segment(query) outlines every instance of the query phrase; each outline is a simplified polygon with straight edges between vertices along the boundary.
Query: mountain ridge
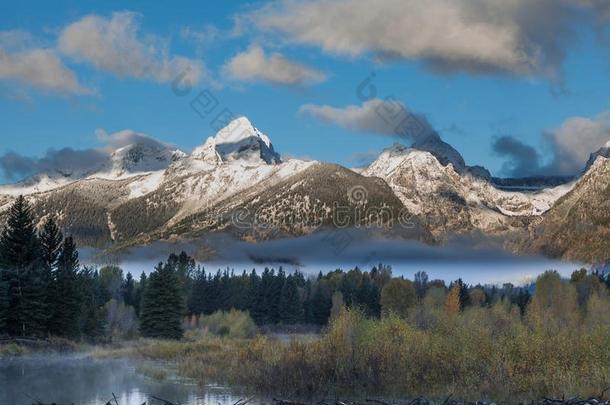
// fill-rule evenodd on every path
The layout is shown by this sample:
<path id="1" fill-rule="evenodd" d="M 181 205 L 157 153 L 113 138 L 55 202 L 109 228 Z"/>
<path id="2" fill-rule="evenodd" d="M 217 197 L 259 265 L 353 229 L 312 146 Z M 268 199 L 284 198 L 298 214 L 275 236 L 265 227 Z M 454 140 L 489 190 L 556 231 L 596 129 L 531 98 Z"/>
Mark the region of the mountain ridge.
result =
<path id="1" fill-rule="evenodd" d="M 391 207 L 393 212 L 385 221 L 395 223 L 403 210 L 417 225 L 417 231 L 398 229 L 386 231 L 401 237 L 434 244 L 446 241 L 456 235 L 483 235 L 491 240 L 507 240 L 507 246 L 517 252 L 539 253 L 572 259 L 605 260 L 610 258 L 599 248 L 593 256 L 567 249 L 550 249 L 544 234 L 571 233 L 554 226 L 555 214 L 567 196 L 581 191 L 583 179 L 593 177 L 601 183 L 605 176 L 589 175 L 599 170 L 604 151 L 598 151 L 595 160 L 579 179 L 545 188 L 544 178 L 534 186 L 515 187 L 517 180 L 504 180 L 504 187 L 483 168 L 467 166 L 457 151 L 442 141 L 419 142 L 410 147 L 397 144 L 383 151 L 375 161 L 359 172 L 327 163 L 294 159 L 281 160 L 269 137 L 252 125 L 246 117 L 239 117 L 188 154 L 164 145 L 144 143 L 124 146 L 111 153 L 107 162 L 97 171 L 78 178 L 36 187 L 31 180 L 20 185 L 0 187 L 0 215 L 17 194 L 28 195 L 38 216 L 57 215 L 62 226 L 82 244 L 106 248 L 150 243 L 154 241 L 196 238 L 208 232 L 229 232 L 240 238 L 252 241 L 303 235 L 318 231 L 320 227 L 337 226 L 331 219 L 343 208 L 351 210 Z M 235 212 L 246 212 L 249 220 L 260 228 L 247 233 L 232 221 Z M 363 206 L 348 198 L 353 189 L 368 198 Z M 301 215 L 312 223 L 286 223 L 287 218 L 294 218 Z M 348 226 L 363 226 L 354 216 L 348 222 Z M 267 223 L 260 223 L 259 213 Z"/>

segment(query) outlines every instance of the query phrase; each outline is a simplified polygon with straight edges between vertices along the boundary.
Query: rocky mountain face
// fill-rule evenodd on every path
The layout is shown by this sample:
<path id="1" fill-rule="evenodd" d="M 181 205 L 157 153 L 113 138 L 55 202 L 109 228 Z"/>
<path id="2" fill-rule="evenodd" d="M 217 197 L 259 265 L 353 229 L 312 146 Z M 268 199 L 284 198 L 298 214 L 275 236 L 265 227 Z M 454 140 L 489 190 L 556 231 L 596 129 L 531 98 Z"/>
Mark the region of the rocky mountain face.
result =
<path id="1" fill-rule="evenodd" d="M 466 172 L 459 173 L 451 162 L 445 166 L 434 156 L 428 152 L 396 145 L 381 154 L 379 158 L 363 171 L 362 175 L 380 177 L 387 182 L 406 207 L 424 218 L 434 236 L 441 241 L 454 234 L 465 234 L 475 232 L 496 235 L 505 234 L 527 226 L 531 218 L 541 215 L 551 207 L 555 200 L 568 190 L 570 186 L 564 186 L 531 193 L 513 192 L 500 190 L 485 178 Z"/>
<path id="2" fill-rule="evenodd" d="M 292 159 L 283 162 L 267 136 L 241 116 L 189 154 L 149 142 L 135 143 L 116 150 L 95 170 L 58 179 L 43 172 L 20 184 L 0 187 L 0 215 L 18 194 L 27 195 L 39 216 L 56 215 L 68 232 L 73 233 L 81 244 L 106 248 L 144 244 L 159 240 L 189 240 L 214 232 L 228 232 L 241 239 L 254 241 L 310 234 L 329 227 L 377 227 L 386 235 L 417 240 L 427 243 L 441 243 L 454 235 L 478 235 L 505 242 L 518 252 L 541 252 L 554 257 L 588 261 L 607 260 L 610 255 L 606 242 L 610 226 L 608 205 L 610 161 L 602 150 L 591 156 L 594 160 L 581 178 L 570 182 L 532 178 L 526 185 L 510 180 L 493 179 L 484 168 L 467 166 L 459 153 L 440 139 L 421 141 L 408 148 L 398 144 L 384 151 L 368 168 L 358 172 L 336 165 Z"/>
<path id="3" fill-rule="evenodd" d="M 275 151 L 268 136 L 264 134 L 252 125 L 248 119 L 244 117 L 240 117 L 231 122 L 214 136 L 207 139 L 205 144 L 195 149 L 192 154 L 193 157 L 212 163 L 230 162 L 239 161 L 246 164 L 254 165 L 280 163 L 280 156 Z"/>
<path id="4" fill-rule="evenodd" d="M 283 163 L 268 137 L 242 117 L 232 122 L 189 154 L 146 143 L 130 145 L 119 149 L 96 171 L 85 173 L 79 178 L 64 179 L 64 182 L 39 184 L 34 178 L 18 185 L 0 187 L 0 210 L 8 205 L 19 194 L 28 195 L 38 216 L 56 215 L 67 232 L 73 233 L 81 244 L 100 247 L 133 245 L 155 241 L 195 238 L 209 232 L 229 232 L 242 239 L 257 240 L 308 234 L 327 227 L 373 226 L 432 244 L 433 239 L 425 223 L 407 210 L 385 182 L 376 178 L 368 178 L 340 166 L 292 159 Z M 402 221 L 407 225 L 393 227 Z"/>
<path id="5" fill-rule="evenodd" d="M 526 243 L 522 243 L 520 247 L 523 251 L 541 252 L 552 257 L 560 257 L 564 259 L 591 262 L 606 261 L 610 260 L 610 158 L 599 155 L 584 174 L 570 191 L 559 199 L 550 210 L 535 223 L 530 230 L 531 236 Z"/>

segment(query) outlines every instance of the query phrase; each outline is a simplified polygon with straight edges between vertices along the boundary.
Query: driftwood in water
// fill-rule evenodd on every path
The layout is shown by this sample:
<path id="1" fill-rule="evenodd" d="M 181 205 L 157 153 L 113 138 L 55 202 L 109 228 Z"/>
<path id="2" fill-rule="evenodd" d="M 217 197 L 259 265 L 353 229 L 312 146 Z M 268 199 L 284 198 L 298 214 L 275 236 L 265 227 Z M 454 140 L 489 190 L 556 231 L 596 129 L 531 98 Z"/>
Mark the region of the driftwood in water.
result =
<path id="1" fill-rule="evenodd" d="M 425 405 L 495 405 L 495 403 L 490 401 L 481 401 L 471 402 L 452 399 L 452 394 L 443 401 L 436 401 L 420 397 L 412 400 L 394 401 L 388 401 L 380 399 L 366 399 L 364 403 L 356 401 L 339 401 L 341 400 L 312 402 L 312 404 L 323 405 Z M 608 387 L 601 392 L 598 397 L 582 398 L 578 397 L 557 399 L 551 398 L 545 398 L 522 403 L 529 405 L 586 405 L 590 404 L 601 405 L 610 405 L 610 387 Z M 275 405 L 308 405 L 307 403 L 288 399 L 279 399 L 273 398 L 271 402 Z M 26 394 L 26 396 L 32 400 L 32 405 L 61 405 L 54 402 L 50 403 L 43 402 Z M 160 402 L 163 405 L 181 405 L 180 403 L 176 403 L 151 395 L 150 398 Z M 237 400 L 233 405 L 246 405 L 252 401 L 255 397 Z M 104 405 L 120 405 L 114 393 L 112 393 L 113 398 Z M 141 405 L 147 405 L 146 401 Z"/>

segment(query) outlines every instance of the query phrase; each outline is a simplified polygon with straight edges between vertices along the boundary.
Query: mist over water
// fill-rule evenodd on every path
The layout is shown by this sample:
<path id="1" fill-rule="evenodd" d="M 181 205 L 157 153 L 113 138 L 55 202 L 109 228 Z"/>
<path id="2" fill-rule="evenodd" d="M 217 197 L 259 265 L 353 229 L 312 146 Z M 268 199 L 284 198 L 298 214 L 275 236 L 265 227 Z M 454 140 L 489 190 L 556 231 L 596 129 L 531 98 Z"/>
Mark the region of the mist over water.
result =
<path id="1" fill-rule="evenodd" d="M 105 404 L 116 395 L 119 405 L 136 405 L 161 403 L 152 400 L 152 395 L 175 403 L 192 404 L 234 404 L 239 398 L 226 388 L 216 387 L 200 387 L 175 380 L 163 381 L 155 381 L 136 373 L 136 364 L 124 359 L 94 359 L 84 356 L 61 356 L 40 356 L 17 358 L 7 358 L 0 360 L 0 405 L 19 405 L 30 404 L 38 400 L 44 403 L 91 405 Z"/>
<path id="2" fill-rule="evenodd" d="M 369 230 L 350 229 L 346 230 L 330 230 L 306 236 L 253 243 L 238 240 L 226 234 L 214 234 L 190 242 L 156 242 L 150 245 L 131 248 L 120 255 L 109 258 L 125 270 L 136 274 L 152 271 L 156 264 L 166 259 L 170 253 L 178 253 L 183 250 L 195 257 L 206 270 L 214 272 L 220 269 L 232 269 L 237 272 L 283 267 L 287 271 L 298 270 L 306 274 L 315 274 L 339 269 L 348 270 L 355 267 L 366 270 L 380 263 L 391 265 L 394 274 L 412 278 L 417 271 L 426 271 L 431 279 L 444 279 L 447 283 L 460 277 L 468 284 L 501 284 L 507 282 L 518 284 L 528 283 L 547 270 L 556 270 L 566 277 L 583 264 L 554 260 L 541 256 L 518 256 L 482 240 L 468 239 L 456 239 L 442 246 L 431 246 L 416 241 L 388 237 L 380 233 Z M 97 252 L 90 249 L 82 249 L 82 262 L 103 265 L 109 260 L 108 255 L 96 256 Z M 201 251 L 213 252 L 212 257 L 200 258 Z"/>

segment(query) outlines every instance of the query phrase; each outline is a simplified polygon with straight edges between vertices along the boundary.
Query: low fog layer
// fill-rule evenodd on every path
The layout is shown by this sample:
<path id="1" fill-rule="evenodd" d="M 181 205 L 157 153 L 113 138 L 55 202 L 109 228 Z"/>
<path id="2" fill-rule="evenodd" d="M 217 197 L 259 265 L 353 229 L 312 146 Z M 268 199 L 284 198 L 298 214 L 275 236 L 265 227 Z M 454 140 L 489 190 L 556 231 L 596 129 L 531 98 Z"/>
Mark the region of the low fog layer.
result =
<path id="1" fill-rule="evenodd" d="M 527 283 L 546 270 L 555 269 L 565 276 L 578 268 L 579 264 L 552 260 L 539 256 L 516 256 L 504 250 L 470 239 L 456 239 L 443 246 L 428 246 L 412 240 L 388 239 L 371 230 L 360 229 L 330 230 L 302 237 L 253 243 L 236 240 L 229 235 L 217 234 L 208 236 L 197 241 L 176 243 L 156 242 L 148 246 L 135 247 L 116 255 L 101 254 L 93 249 L 81 249 L 82 262 L 99 266 L 110 263 L 120 265 L 124 270 L 137 274 L 151 271 L 157 263 L 163 260 L 172 252 L 177 253 L 183 250 L 194 256 L 207 271 L 230 268 L 237 272 L 281 266 L 288 271 L 299 270 L 307 274 L 316 274 L 320 271 L 326 272 L 340 268 L 346 270 L 356 267 L 366 270 L 379 263 L 391 265 L 395 274 L 410 277 L 417 271 L 426 271 L 431 278 L 438 278 L 450 281 L 460 277 L 467 283 Z"/>

